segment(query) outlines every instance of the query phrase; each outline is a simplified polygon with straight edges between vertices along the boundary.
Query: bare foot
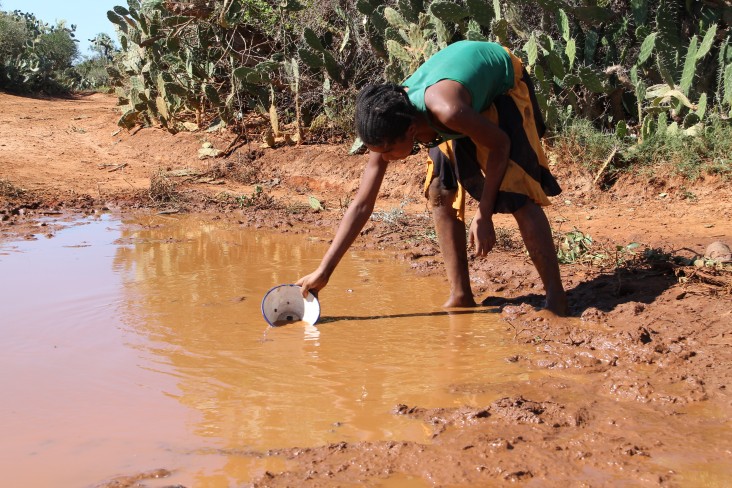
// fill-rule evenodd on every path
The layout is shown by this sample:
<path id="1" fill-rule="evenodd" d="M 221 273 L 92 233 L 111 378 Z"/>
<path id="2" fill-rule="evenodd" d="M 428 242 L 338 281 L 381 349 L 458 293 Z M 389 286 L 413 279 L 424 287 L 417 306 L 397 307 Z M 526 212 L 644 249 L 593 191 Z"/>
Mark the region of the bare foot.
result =
<path id="1" fill-rule="evenodd" d="M 465 307 L 473 307 L 477 306 L 472 295 L 468 296 L 460 296 L 456 297 L 452 296 L 443 304 L 442 308 Z"/>
<path id="2" fill-rule="evenodd" d="M 565 317 L 569 315 L 569 310 L 567 301 L 566 294 L 562 294 L 559 296 L 553 297 L 547 296 L 545 307 L 546 310 L 560 317 Z"/>

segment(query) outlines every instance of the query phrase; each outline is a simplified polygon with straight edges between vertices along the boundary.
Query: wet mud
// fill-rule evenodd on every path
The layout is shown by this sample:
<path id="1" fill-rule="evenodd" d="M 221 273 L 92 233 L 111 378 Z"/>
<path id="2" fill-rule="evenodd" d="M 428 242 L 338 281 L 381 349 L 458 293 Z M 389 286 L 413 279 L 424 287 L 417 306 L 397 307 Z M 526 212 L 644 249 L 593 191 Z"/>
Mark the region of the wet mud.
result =
<path id="1" fill-rule="evenodd" d="M 732 204 L 728 182 L 710 177 L 689 184 L 667 175 L 646 179 L 621 178 L 611 190 L 600 191 L 574 161 L 553 168 L 566 191 L 546 210 L 555 233 L 579 229 L 592 237 L 604 254 L 618 258 L 617 249 L 636 242 L 654 254 L 615 265 L 578 262 L 560 267 L 570 301 L 571 317 L 557 318 L 540 311 L 544 293 L 510 217 L 495 216 L 499 244 L 487 259 L 470 259 L 471 281 L 480 309 L 445 311 L 438 308 L 447 294 L 441 259 L 421 192 L 422 165 L 419 156 L 389 168 L 376 212 L 355 244 L 356 252 L 384 251 L 353 273 L 362 281 L 333 284 L 328 303 L 341 305 L 324 313 L 315 332 L 294 325 L 257 331 L 251 343 L 284 348 L 277 355 L 330 358 L 332 370 L 320 380 L 325 390 L 316 398 L 323 406 L 348 400 L 367 407 L 356 410 L 365 425 L 383 427 L 376 436 L 335 415 L 323 423 L 320 438 L 296 427 L 303 417 L 298 408 L 283 408 L 275 418 L 284 425 L 274 443 L 242 441 L 249 417 L 230 413 L 221 429 L 227 442 L 202 447 L 185 435 L 176 441 L 203 457 L 201 472 L 233 471 L 238 486 L 403 486 L 724 486 L 732 479 L 732 398 L 729 393 L 732 359 L 732 283 L 729 272 L 670 259 L 701 257 L 712 242 L 732 243 Z M 364 159 L 346 157 L 346 148 L 319 146 L 274 149 L 252 162 L 256 176 L 250 185 L 223 177 L 220 185 L 181 181 L 175 200 L 162 203 L 149 199 L 150 174 L 159 168 L 169 172 L 184 166 L 210 172 L 218 162 L 196 159 L 203 135 L 169 135 L 155 129 L 114 135 L 113 100 L 90 98 L 80 104 L 48 101 L 43 151 L 28 118 L 39 102 L 1 95 L 0 135 L 7 145 L 0 147 L 0 179 L 13 184 L 2 188 L 0 238 L 5 243 L 56 239 L 67 225 L 58 215 L 124 213 L 145 208 L 158 212 L 200 212 L 198 219 L 235 226 L 239 232 L 271 231 L 326 246 L 357 184 Z M 148 458 L 144 464 L 125 461 L 140 445 L 122 446 L 115 453 L 127 463 L 95 474 L 96 486 L 198 486 L 229 486 L 231 478 L 204 477 L 193 482 L 179 471 L 191 459 L 159 456 L 169 443 L 143 445 Z M 379 293 L 364 291 L 365 283 L 388 279 L 382 274 L 365 273 L 377 265 L 406 267 L 411 285 L 401 287 L 417 298 L 406 308 L 384 312 Z M 195 353 L 174 355 L 185 367 L 216 379 L 205 365 L 211 350 L 232 350 L 201 326 L 186 329 Z M 415 391 L 385 386 L 389 371 L 419 366 L 422 377 L 439 379 Z M 201 316 L 210 318 L 212 310 L 258 301 L 234 288 L 208 299 Z M 252 196 L 256 184 L 273 198 L 243 207 L 220 195 Z M 191 235 L 157 236 L 154 241 L 186 254 Z M 78 111 L 87 114 L 84 139 L 64 130 Z M 123 171 L 107 172 L 88 162 L 106 163 L 131 162 Z M 393 344 L 393 358 L 379 365 L 379 344 Z M 401 320 L 428 334 L 417 338 L 393 325 Z M 180 402 L 156 410 L 158 419 L 174 418 Z M 154 317 L 180 306 L 153 300 Z M 139 252 L 146 265 L 168 262 L 159 254 Z M 158 328 L 154 335 L 180 347 L 170 329 Z M 221 384 L 242 383 L 243 372 L 219 376 Z M 222 396 L 245 404 L 243 393 L 222 387 Z M 241 372 L 242 364 L 227 358 L 221 368 Z M 19 281 L 3 279 L 5 301 Z M 282 391 L 290 380 L 285 374 L 270 379 Z M 8 450 L 23 444 L 22 435 L 5 440 Z M 66 458 L 56 450 L 58 462 L 51 470 L 61 474 Z M 326 210 L 315 211 L 307 203 L 315 195 Z M 226 134 L 204 136 L 225 146 Z M 157 440 L 174 437 L 163 429 L 156 432 Z M 237 283 L 233 263 L 227 283 Z M 33 406 L 45 399 L 40 395 L 25 402 Z M 146 405 L 142 397 L 132 395 L 133 404 Z M 59 430 L 58 437 L 70 438 L 74 433 Z M 301 269 L 318 265 L 314 256 Z M 273 437 L 267 430 L 250 438 Z M 67 243 L 83 251 L 85 242 Z M 379 395 L 379 408 L 367 402 Z"/>

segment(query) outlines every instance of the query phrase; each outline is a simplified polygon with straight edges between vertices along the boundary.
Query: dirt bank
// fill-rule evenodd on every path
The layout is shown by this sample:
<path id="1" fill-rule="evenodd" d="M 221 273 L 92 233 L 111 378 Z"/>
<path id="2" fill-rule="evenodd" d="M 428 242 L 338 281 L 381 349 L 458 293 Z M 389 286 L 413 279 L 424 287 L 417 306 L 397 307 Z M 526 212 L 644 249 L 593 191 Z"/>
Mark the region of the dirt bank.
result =
<path id="1" fill-rule="evenodd" d="M 565 191 L 547 211 L 557 235 L 578 229 L 576 242 L 594 240 L 584 259 L 561 267 L 573 317 L 558 320 L 536 311 L 543 294 L 536 272 L 523 251 L 513 219 L 497 215 L 499 246 L 488 258 L 470 261 L 474 292 L 490 306 L 500 306 L 507 339 L 536 345 L 533 355 L 505 359 L 550 372 L 543 380 L 516 386 L 516 394 L 487 405 L 427 410 L 418 405 L 395 405 L 393 413 L 421 419 L 434 433 L 429 446 L 410 442 L 344 443 L 305 449 L 297 447 L 253 454 L 288 458 L 289 471 L 266 474 L 252 486 L 358 486 L 387 479 L 421 480 L 432 486 L 479 486 L 515 482 L 529 486 L 721 486 L 732 477 L 732 400 L 728 387 L 732 374 L 732 283 L 729 270 L 689 265 L 713 241 L 732 243 L 732 198 L 728 182 L 708 179 L 693 183 L 668 180 L 660 174 L 652 181 L 621 180 L 610 190 L 600 191 L 576 161 L 558 161 L 553 169 Z M 228 158 L 199 158 L 204 143 L 226 151 L 235 138 L 225 132 L 168 133 L 152 128 L 129 133 L 116 128 L 117 113 L 111 96 L 97 95 L 67 99 L 36 99 L 0 94 L 0 238 L 34 238 L 45 233 L 38 217 L 51 213 L 123 212 L 143 207 L 166 212 L 199 211 L 213 219 L 232 219 L 244 226 L 266 227 L 329 238 L 356 188 L 365 156 L 347 156 L 347 147 L 315 145 L 262 148 L 258 137 L 237 147 Z M 441 273 L 441 260 L 421 193 L 422 163 L 417 155 L 390 168 L 375 215 L 356 245 L 391 250 L 398 259 L 408 260 L 417 273 Z M 108 486 L 144 485 L 145 473 L 111 480 Z M 480 391 L 487 379 L 477 377 L 470 387 Z"/>

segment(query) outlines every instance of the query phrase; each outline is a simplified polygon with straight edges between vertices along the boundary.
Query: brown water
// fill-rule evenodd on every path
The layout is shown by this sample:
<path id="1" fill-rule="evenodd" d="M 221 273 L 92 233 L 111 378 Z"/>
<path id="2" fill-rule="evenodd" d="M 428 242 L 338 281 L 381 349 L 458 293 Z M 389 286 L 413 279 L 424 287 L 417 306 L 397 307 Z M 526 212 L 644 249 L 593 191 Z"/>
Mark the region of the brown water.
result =
<path id="1" fill-rule="evenodd" d="M 260 312 L 260 300 L 272 286 L 291 282 L 316 267 L 326 247 L 303 236 L 285 236 L 250 230 L 234 225 L 204 223 L 192 217 L 143 216 L 119 222 L 110 217 L 91 218 L 56 229 L 54 221 L 42 229 L 55 237 L 4 244 L 0 249 L 0 430 L 0 469 L 5 487 L 90 486 L 119 475 L 131 475 L 164 467 L 173 473 L 165 480 L 145 480 L 147 486 L 183 485 L 219 488 L 243 483 L 266 470 L 282 470 L 282 461 L 256 457 L 252 452 L 280 447 L 321 445 L 328 442 L 370 440 L 411 440 L 429 442 L 425 426 L 390 412 L 399 403 L 421 406 L 484 405 L 501 396 L 511 395 L 514 382 L 531 378 L 521 366 L 504 361 L 506 357 L 523 352 L 509 340 L 492 308 L 447 313 L 440 308 L 447 290 L 443 279 L 418 277 L 387 254 L 349 252 L 321 296 L 322 318 L 316 327 L 300 323 L 269 329 Z M 493 378 L 493 390 L 469 388 L 478 379 Z"/>

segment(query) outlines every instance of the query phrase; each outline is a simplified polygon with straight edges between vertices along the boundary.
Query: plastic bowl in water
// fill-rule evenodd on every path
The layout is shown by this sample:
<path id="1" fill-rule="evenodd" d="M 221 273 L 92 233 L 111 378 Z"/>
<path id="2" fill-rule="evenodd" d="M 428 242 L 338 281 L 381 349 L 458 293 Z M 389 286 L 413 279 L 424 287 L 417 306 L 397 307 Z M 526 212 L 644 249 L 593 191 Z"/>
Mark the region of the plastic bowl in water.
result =
<path id="1" fill-rule="evenodd" d="M 309 292 L 307 297 L 303 298 L 300 286 L 293 284 L 285 284 L 274 287 L 265 294 L 260 307 L 264 318 L 270 326 L 278 326 L 293 322 L 302 321 L 314 326 L 320 317 L 320 305 L 318 300 L 313 294 Z"/>

